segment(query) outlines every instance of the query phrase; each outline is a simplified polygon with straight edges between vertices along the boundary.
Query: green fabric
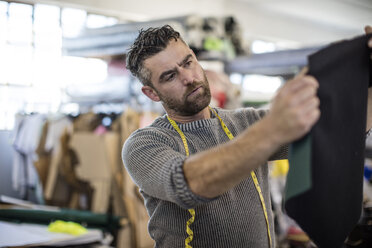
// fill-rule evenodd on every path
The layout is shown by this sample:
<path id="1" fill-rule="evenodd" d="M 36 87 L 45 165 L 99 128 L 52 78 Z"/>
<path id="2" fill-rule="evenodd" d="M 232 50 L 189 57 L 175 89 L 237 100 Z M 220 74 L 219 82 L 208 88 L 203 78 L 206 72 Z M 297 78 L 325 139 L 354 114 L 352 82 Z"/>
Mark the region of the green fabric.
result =
<path id="1" fill-rule="evenodd" d="M 217 51 L 222 51 L 224 47 L 224 44 L 222 40 L 218 38 L 214 37 L 208 37 L 204 42 L 204 49 L 208 51 L 214 50 Z"/>
<path id="2" fill-rule="evenodd" d="M 311 158 L 311 144 L 312 144 L 310 135 L 306 135 L 306 136 L 299 140 L 295 142 L 290 146 L 289 155 L 289 171 L 287 176 L 287 180 L 285 190 L 285 201 L 289 200 L 289 199 L 305 192 L 312 187 Z M 296 166 L 290 166 L 294 164 Z"/>

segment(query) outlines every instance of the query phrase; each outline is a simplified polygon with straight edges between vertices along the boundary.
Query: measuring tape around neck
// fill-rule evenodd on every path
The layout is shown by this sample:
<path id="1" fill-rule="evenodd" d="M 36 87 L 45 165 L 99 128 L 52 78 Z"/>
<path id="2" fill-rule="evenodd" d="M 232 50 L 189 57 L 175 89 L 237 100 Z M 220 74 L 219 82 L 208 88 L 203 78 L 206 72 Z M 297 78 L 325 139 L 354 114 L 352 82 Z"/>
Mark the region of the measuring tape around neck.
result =
<path id="1" fill-rule="evenodd" d="M 261 203 L 265 218 L 267 227 L 267 230 L 269 242 L 269 247 L 271 247 L 272 241 L 270 231 L 270 226 L 269 224 L 267 211 L 262 191 L 255 173 L 252 169 L 251 174 L 251 176 L 255 186 L 257 192 L 258 192 Z M 191 214 L 191 218 L 187 221 L 186 226 L 186 231 L 189 236 L 185 239 L 185 247 L 188 248 L 192 248 L 189 244 L 193 239 L 193 232 L 190 227 L 190 226 L 195 220 L 195 210 L 193 209 L 188 209 L 189 213 Z M 186 138 L 184 134 L 180 129 L 174 120 L 173 120 L 167 115 L 168 120 L 176 131 L 178 132 L 181 137 L 185 150 L 186 156 L 189 156 L 189 150 Z M 215 110 L 210 107 L 208 108 L 217 116 L 224 131 L 231 141 L 234 137 Z"/>
<path id="2" fill-rule="evenodd" d="M 193 239 L 193 232 L 190 226 L 195 220 L 195 210 L 193 209 L 188 209 L 189 213 L 191 214 L 191 218 L 187 221 L 186 226 L 186 231 L 189 236 L 185 239 L 185 247 L 188 248 L 192 248 L 189 244 Z M 186 156 L 189 156 L 189 151 L 187 142 L 186 138 L 184 134 L 180 129 L 174 120 L 172 120 L 167 114 L 167 117 L 169 121 L 174 128 L 179 134 L 181 137 L 185 150 Z"/>

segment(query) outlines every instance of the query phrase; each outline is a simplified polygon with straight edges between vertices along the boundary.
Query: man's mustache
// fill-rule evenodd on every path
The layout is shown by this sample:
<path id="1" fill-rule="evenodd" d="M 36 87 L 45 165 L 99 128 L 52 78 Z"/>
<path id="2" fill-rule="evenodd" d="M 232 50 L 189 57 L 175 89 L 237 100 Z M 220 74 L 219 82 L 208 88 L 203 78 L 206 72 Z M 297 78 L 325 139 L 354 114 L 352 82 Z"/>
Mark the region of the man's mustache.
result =
<path id="1" fill-rule="evenodd" d="M 203 82 L 196 82 L 192 85 L 189 85 L 186 91 L 185 95 L 186 97 L 190 94 L 195 90 L 200 87 L 200 86 L 204 88 L 204 86 Z"/>

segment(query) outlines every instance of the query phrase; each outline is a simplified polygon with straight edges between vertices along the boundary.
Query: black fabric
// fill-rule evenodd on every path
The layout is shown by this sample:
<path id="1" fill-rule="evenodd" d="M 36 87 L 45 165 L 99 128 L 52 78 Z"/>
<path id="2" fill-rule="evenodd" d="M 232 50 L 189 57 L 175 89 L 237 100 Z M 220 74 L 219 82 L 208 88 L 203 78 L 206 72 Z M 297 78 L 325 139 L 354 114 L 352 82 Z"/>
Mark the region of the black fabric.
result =
<path id="1" fill-rule="evenodd" d="M 314 76 L 319 82 L 318 94 L 320 102 L 321 117 L 307 137 L 302 139 L 311 142 L 310 150 L 311 166 L 311 188 L 289 199 L 285 199 L 285 207 L 287 214 L 295 220 L 319 248 L 339 248 L 357 223 L 361 215 L 363 191 L 363 176 L 366 120 L 367 106 L 367 90 L 370 83 L 370 52 L 367 45 L 368 36 L 362 36 L 354 39 L 332 44 L 309 57 L 309 74 Z M 290 154 L 290 170 L 296 170 L 297 165 L 292 163 Z M 288 189 L 297 185 L 287 185 Z M 296 147 L 296 142 L 291 146 Z"/>

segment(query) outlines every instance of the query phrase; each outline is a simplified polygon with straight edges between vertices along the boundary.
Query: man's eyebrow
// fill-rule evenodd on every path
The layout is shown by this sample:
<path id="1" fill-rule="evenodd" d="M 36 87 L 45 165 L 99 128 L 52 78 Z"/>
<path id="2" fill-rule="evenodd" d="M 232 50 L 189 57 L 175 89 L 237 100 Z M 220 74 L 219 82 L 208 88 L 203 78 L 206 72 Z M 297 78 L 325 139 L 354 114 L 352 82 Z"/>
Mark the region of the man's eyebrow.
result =
<path id="1" fill-rule="evenodd" d="M 187 62 L 190 58 L 191 56 L 192 58 L 192 54 L 188 54 L 182 61 L 182 62 L 177 65 L 181 66 Z"/>
<path id="2" fill-rule="evenodd" d="M 166 76 L 172 73 L 176 72 L 176 68 L 172 68 L 172 69 L 166 71 L 162 73 L 161 74 L 159 77 L 159 81 L 162 82 Z M 180 66 L 181 66 L 187 62 L 192 56 L 192 54 L 188 54 L 180 63 L 177 64 Z"/>
<path id="3" fill-rule="evenodd" d="M 169 70 L 168 70 L 162 73 L 161 74 L 159 77 L 159 81 L 162 82 L 166 76 L 172 73 L 176 72 L 176 68 L 174 68 Z"/>

